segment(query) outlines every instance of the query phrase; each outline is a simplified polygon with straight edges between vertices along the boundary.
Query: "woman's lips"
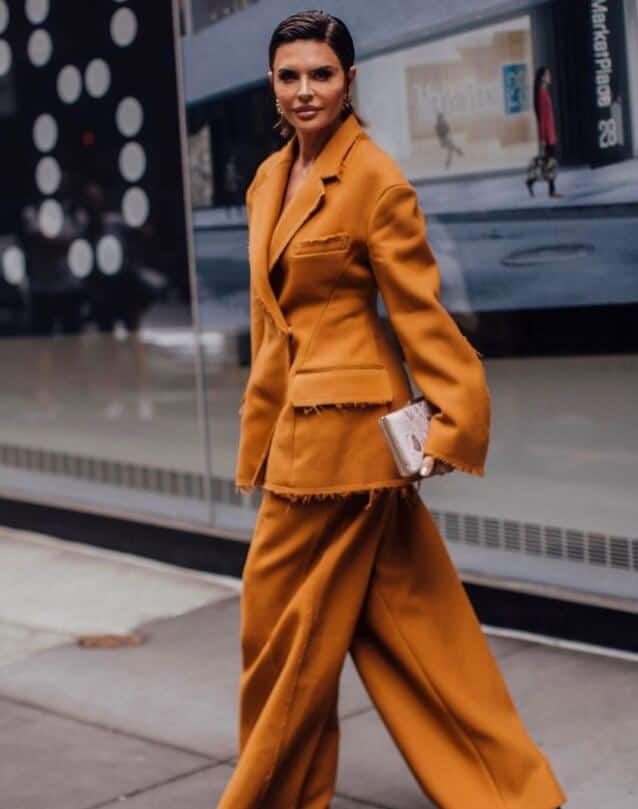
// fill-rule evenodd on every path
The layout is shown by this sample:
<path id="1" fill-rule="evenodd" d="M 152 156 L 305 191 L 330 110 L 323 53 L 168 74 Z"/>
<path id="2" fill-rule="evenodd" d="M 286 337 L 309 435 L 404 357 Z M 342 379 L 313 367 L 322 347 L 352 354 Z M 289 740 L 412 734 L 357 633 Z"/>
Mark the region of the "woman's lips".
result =
<path id="1" fill-rule="evenodd" d="M 317 114 L 319 110 L 318 108 L 301 108 L 294 111 L 299 117 L 306 118 L 310 118 Z"/>

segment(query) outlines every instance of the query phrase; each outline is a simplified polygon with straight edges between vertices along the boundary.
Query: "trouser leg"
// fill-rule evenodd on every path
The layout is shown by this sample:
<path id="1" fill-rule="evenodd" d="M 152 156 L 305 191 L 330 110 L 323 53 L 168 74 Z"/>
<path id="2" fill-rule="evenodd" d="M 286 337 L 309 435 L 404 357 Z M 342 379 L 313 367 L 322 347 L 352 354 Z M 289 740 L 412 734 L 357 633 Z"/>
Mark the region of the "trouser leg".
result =
<path id="1" fill-rule="evenodd" d="M 356 495 L 343 499 L 294 503 L 265 492 L 244 570 L 241 609 L 241 640 L 243 669 L 240 684 L 240 753 L 237 765 L 217 809 L 328 809 L 334 790 L 338 744 L 336 707 L 339 679 L 365 594 L 378 542 L 397 495 L 378 499 L 366 510 L 367 495 Z"/>
<path id="2" fill-rule="evenodd" d="M 531 740 L 518 714 L 473 609 L 429 511 L 416 496 L 398 503 L 394 522 L 385 526 L 366 598 L 351 647 L 352 657 L 369 693 L 400 750 L 423 790 L 442 809 L 556 809 L 566 798 L 544 755 Z"/>
<path id="3" fill-rule="evenodd" d="M 340 734 L 337 706 L 337 694 L 335 693 L 334 705 L 330 709 L 323 725 L 323 729 L 315 747 L 314 754 L 307 767 L 306 779 L 300 792 L 297 807 L 301 809 L 325 809 L 330 806 L 330 800 L 334 792 L 337 775 Z"/>

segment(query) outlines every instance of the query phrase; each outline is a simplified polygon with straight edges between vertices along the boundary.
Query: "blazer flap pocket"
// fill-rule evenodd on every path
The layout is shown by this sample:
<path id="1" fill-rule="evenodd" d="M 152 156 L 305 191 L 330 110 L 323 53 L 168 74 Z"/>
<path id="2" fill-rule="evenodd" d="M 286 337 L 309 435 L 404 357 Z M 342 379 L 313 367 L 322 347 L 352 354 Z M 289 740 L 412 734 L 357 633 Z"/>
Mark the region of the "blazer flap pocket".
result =
<path id="1" fill-rule="evenodd" d="M 299 255 L 344 251 L 349 247 L 351 239 L 350 235 L 346 232 L 340 232 L 314 238 L 296 241 L 293 246 L 293 255 Z"/>
<path id="2" fill-rule="evenodd" d="M 392 390 L 389 376 L 384 367 L 344 367 L 328 369 L 298 371 L 291 381 L 290 400 L 294 406 L 309 406 L 323 404 L 380 404 L 392 401 Z"/>

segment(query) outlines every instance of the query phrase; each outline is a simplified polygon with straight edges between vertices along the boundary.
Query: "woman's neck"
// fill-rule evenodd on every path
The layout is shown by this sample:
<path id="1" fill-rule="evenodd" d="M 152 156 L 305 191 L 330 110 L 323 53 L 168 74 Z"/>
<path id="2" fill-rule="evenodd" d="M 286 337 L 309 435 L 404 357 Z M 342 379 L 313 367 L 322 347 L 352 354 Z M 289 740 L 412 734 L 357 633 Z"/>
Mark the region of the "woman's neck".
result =
<path id="1" fill-rule="evenodd" d="M 313 163 L 324 146 L 339 126 L 341 122 L 338 118 L 333 124 L 316 132 L 306 133 L 297 131 L 297 160 L 303 168 Z"/>

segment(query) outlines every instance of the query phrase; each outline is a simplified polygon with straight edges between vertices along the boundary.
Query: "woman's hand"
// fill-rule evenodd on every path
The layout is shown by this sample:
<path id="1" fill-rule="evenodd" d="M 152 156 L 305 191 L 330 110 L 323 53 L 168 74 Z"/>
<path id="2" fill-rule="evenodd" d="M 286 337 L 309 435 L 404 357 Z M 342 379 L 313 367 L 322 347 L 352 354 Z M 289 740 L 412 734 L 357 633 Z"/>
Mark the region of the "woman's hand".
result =
<path id="1" fill-rule="evenodd" d="M 239 486 L 238 488 L 240 492 L 244 495 L 248 495 L 252 493 L 254 491 L 254 487 Z"/>
<path id="2" fill-rule="evenodd" d="M 445 474 L 453 471 L 454 467 L 448 463 L 430 456 L 424 456 L 423 464 L 420 471 L 421 477 L 432 477 L 432 476 Z"/>

